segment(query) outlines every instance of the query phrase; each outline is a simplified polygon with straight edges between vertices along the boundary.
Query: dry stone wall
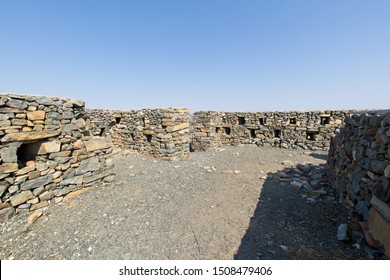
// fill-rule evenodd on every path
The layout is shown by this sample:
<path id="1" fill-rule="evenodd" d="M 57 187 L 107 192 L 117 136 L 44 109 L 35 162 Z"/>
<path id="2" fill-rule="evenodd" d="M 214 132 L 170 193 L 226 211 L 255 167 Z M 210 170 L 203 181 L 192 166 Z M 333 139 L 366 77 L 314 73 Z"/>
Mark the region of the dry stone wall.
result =
<path id="1" fill-rule="evenodd" d="M 366 235 L 366 240 L 373 240 L 370 245 L 375 246 L 383 246 L 386 254 L 390 259 L 390 111 L 381 115 L 375 114 L 367 114 L 353 115 L 345 120 L 345 125 L 332 140 L 328 158 L 328 168 L 333 180 L 334 186 L 338 189 L 345 204 L 352 209 L 354 213 L 358 214 L 362 222 L 361 225 Z"/>
<path id="2" fill-rule="evenodd" d="M 336 129 L 342 127 L 344 120 L 352 111 L 334 111 L 292 112 L 260 112 L 252 113 L 244 112 L 240 113 L 204 111 L 194 113 L 192 123 L 192 138 L 191 145 L 194 150 L 205 150 L 223 145 L 255 144 L 259 146 L 270 145 L 274 147 L 298 149 L 323 150 L 328 150 L 331 137 L 333 136 Z"/>
<path id="3" fill-rule="evenodd" d="M 86 129 L 84 101 L 65 99 L 55 97 L 5 94 L 0 94 L 0 221 L 6 220 L 15 213 L 33 211 L 48 206 L 51 201 L 60 202 L 65 195 L 82 188 L 91 186 L 104 180 L 109 181 L 113 179 L 111 154 L 113 149 L 111 141 L 105 138 L 88 136 Z"/>
<path id="4" fill-rule="evenodd" d="M 189 128 L 189 110 L 184 108 L 170 108 L 166 109 L 149 109 L 125 111 L 118 111 L 94 109 L 87 109 L 89 128 L 93 135 L 97 135 L 105 137 L 110 137 L 116 146 L 137 151 L 141 153 L 149 154 L 159 158 L 170 160 L 177 160 L 186 158 L 189 154 L 190 133 Z"/>

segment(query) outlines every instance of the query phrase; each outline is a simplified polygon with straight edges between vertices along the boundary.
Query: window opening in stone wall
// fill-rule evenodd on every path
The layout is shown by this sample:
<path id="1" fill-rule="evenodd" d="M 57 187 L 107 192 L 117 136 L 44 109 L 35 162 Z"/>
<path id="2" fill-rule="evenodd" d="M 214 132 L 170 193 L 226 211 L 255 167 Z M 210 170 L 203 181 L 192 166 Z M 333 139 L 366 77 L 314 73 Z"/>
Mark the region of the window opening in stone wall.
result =
<path id="1" fill-rule="evenodd" d="M 256 138 L 256 133 L 255 129 L 250 129 L 249 132 L 250 130 L 250 134 L 251 138 Z"/>
<path id="2" fill-rule="evenodd" d="M 105 128 L 100 128 L 100 131 L 99 136 L 102 137 L 103 137 L 103 136 L 105 132 Z"/>
<path id="3" fill-rule="evenodd" d="M 145 125 L 145 118 L 143 118 L 145 117 L 141 118 L 142 125 L 146 126 Z"/>
<path id="4" fill-rule="evenodd" d="M 330 117 L 321 117 L 321 125 L 331 124 L 330 123 Z"/>
<path id="5" fill-rule="evenodd" d="M 238 117 L 238 124 L 241 125 L 245 125 L 245 117 Z"/>
<path id="6" fill-rule="evenodd" d="M 289 121 L 289 123 L 295 125 L 297 123 L 296 118 L 290 118 Z"/>
<path id="7" fill-rule="evenodd" d="M 152 135 L 146 135 L 147 142 L 149 142 L 149 144 L 152 140 Z"/>
<path id="8" fill-rule="evenodd" d="M 24 143 L 26 144 L 22 144 L 17 150 L 17 158 L 18 164 L 23 165 L 21 166 L 25 167 L 27 162 L 30 161 L 35 161 L 36 157 L 36 154 L 31 152 L 32 148 L 31 147 L 32 143 Z"/>
<path id="9" fill-rule="evenodd" d="M 307 130 L 306 135 L 307 140 L 311 141 L 315 141 L 316 139 L 316 135 L 319 133 L 315 132 L 312 132 L 308 131 Z"/>
<path id="10" fill-rule="evenodd" d="M 282 134 L 282 133 L 281 129 L 274 129 L 274 137 L 277 138 L 281 138 Z"/>
<path id="11" fill-rule="evenodd" d="M 121 117 L 115 117 L 115 120 L 116 124 L 120 124 L 121 121 Z"/>
<path id="12" fill-rule="evenodd" d="M 231 128 L 229 127 L 224 127 L 224 130 L 225 134 L 230 135 L 231 133 Z"/>
<path id="13" fill-rule="evenodd" d="M 216 133 L 221 133 L 221 128 L 220 127 L 216 127 L 216 131 L 215 129 Z"/>
<path id="14" fill-rule="evenodd" d="M 259 118 L 259 121 L 260 125 L 265 125 L 266 123 L 266 118 Z"/>

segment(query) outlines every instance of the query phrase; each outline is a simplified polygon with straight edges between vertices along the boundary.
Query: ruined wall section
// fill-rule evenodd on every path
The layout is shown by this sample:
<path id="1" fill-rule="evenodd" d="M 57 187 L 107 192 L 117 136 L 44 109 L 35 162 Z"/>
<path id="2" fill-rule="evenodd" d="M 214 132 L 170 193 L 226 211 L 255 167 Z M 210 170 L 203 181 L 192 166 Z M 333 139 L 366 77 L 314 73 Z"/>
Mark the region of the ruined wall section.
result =
<path id="1" fill-rule="evenodd" d="M 180 108 L 170 108 L 166 109 L 148 109 L 125 111 L 118 111 L 95 109 L 87 109 L 90 129 L 93 135 L 99 135 L 105 137 L 110 137 L 116 146 L 137 151 L 141 153 L 148 154 L 163 159 L 172 160 L 185 159 L 189 154 L 189 144 L 190 140 L 189 123 L 189 110 Z"/>
<path id="2" fill-rule="evenodd" d="M 113 163 L 110 157 L 112 150 L 112 144 L 108 139 L 89 137 L 86 128 L 84 102 L 80 101 L 53 97 L 7 94 L 0 94 L 0 217 L 2 221 L 6 220 L 16 212 L 27 212 L 48 206 L 51 201 L 60 202 L 67 193 L 83 188 L 91 186 L 104 180 L 108 181 L 113 179 L 112 172 Z"/>
<path id="3" fill-rule="evenodd" d="M 205 150 L 222 145 L 231 145 L 254 144 L 260 146 L 269 145 L 275 147 L 284 148 L 318 150 L 328 150 L 331 137 L 334 135 L 335 130 L 341 127 L 345 118 L 352 112 L 348 111 L 334 111 L 292 112 L 257 112 L 253 113 L 243 112 L 224 112 L 202 111 L 194 113 L 192 125 L 193 129 L 192 142 L 192 147 L 195 149 Z"/>
<path id="4" fill-rule="evenodd" d="M 364 114 L 351 116 L 345 120 L 345 125 L 336 136 L 332 139 L 328 159 L 328 167 L 334 184 L 340 193 L 345 205 L 359 215 L 366 234 L 372 236 L 374 240 L 378 241 L 378 245 L 384 246 L 387 257 L 390 257 L 390 110 L 389 112 L 380 115 L 374 114 L 375 115 Z"/>

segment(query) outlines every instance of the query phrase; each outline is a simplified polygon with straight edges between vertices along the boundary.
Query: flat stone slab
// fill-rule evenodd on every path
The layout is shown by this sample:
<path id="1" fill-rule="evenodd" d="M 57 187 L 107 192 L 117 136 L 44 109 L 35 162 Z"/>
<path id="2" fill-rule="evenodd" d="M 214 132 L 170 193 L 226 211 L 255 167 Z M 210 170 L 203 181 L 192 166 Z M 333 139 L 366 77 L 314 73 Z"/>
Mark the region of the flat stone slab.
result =
<path id="1" fill-rule="evenodd" d="M 44 131 L 42 132 L 34 132 L 14 133 L 5 135 L 1 140 L 3 143 L 8 142 L 27 141 L 41 140 L 42 139 L 53 137 L 60 135 L 61 131 Z"/>

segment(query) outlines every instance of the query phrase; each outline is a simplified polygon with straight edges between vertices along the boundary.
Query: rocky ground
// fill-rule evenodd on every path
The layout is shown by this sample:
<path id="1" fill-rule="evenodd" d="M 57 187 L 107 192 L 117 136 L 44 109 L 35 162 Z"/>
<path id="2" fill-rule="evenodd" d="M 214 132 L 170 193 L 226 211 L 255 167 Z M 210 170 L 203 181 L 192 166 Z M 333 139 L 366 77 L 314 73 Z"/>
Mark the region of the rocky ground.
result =
<path id="1" fill-rule="evenodd" d="M 161 161 L 151 157 L 119 151 L 115 156 L 116 182 L 91 188 L 75 197 L 56 204 L 52 203 L 34 223 L 27 226 L 27 216 L 16 216 L 1 227 L 0 259 L 199 259 L 369 259 L 382 257 L 365 245 L 364 237 L 345 209 L 338 203 L 338 196 L 333 191 L 326 178 L 324 166 L 326 155 L 322 153 L 252 147 L 227 147 L 218 151 L 192 153 L 188 160 L 173 162 Z M 349 223 L 350 241 L 338 241 L 337 234 L 339 224 Z"/>

